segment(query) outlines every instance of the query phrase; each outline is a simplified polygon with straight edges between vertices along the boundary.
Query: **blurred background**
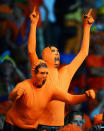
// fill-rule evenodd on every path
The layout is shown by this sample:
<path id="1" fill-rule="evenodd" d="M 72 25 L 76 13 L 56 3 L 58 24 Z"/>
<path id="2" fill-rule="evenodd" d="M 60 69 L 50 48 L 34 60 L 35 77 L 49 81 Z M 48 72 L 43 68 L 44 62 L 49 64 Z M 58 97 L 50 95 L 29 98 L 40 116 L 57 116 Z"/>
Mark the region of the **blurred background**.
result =
<path id="1" fill-rule="evenodd" d="M 79 51 L 82 40 L 83 32 L 83 25 L 82 14 L 87 11 L 91 8 L 95 9 L 96 13 L 96 21 L 93 25 L 91 29 L 90 45 L 89 54 L 88 56 L 74 76 L 72 81 L 70 85 L 69 92 L 73 94 L 82 94 L 86 90 L 91 88 L 95 90 L 97 94 L 95 101 L 89 101 L 77 106 L 66 105 L 65 112 L 65 125 L 72 122 L 77 125 L 85 131 L 88 131 L 94 124 L 94 116 L 97 114 L 101 114 L 104 110 L 104 0 L 95 0 L 91 1 L 87 0 L 38 0 L 38 4 L 40 13 L 40 17 L 37 28 L 37 53 L 40 59 L 41 57 L 41 53 L 44 48 L 50 45 L 52 45 L 58 48 L 60 53 L 60 58 L 61 62 L 60 69 L 64 65 L 68 64 L 72 61 Z M 31 13 L 32 5 L 32 0 L 0 0 L 0 129 L 2 129 L 4 119 L 5 115 L 9 108 L 11 103 L 8 99 L 8 95 L 13 89 L 17 83 L 23 81 L 23 80 L 31 77 L 30 73 L 31 69 L 30 68 L 30 64 L 27 51 L 28 38 L 30 29 L 30 23 L 29 14 Z M 78 124 L 78 120 L 74 120 L 76 114 L 81 116 L 81 124 Z"/>

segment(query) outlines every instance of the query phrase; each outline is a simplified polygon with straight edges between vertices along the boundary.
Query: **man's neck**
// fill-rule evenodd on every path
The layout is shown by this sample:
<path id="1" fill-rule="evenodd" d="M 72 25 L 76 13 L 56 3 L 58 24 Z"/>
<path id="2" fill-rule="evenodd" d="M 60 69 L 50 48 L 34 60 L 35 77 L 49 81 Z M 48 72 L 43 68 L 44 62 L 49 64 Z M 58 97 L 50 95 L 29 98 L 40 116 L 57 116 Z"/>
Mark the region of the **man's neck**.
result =
<path id="1" fill-rule="evenodd" d="M 37 88 L 41 88 L 41 86 L 40 86 L 35 82 L 33 82 L 33 86 Z"/>

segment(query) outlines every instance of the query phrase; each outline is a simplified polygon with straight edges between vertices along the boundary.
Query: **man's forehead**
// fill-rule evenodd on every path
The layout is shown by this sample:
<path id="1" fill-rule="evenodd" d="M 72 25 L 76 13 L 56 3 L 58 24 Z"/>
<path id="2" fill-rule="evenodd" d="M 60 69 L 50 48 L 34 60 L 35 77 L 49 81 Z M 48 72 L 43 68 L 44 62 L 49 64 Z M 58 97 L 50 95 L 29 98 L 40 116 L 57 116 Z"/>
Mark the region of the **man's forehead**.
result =
<path id="1" fill-rule="evenodd" d="M 58 50 L 56 47 L 52 46 L 49 48 L 52 49 Z"/>
<path id="2" fill-rule="evenodd" d="M 48 71 L 48 68 L 46 67 L 40 67 L 39 69 L 40 73 L 42 71 Z"/>

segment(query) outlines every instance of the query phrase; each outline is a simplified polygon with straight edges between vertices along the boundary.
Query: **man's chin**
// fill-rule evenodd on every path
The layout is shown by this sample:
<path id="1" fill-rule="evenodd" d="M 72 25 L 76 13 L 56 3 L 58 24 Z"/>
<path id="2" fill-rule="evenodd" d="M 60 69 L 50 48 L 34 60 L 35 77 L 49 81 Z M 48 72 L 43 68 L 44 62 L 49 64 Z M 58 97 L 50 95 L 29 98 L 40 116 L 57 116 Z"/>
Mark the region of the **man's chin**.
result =
<path id="1" fill-rule="evenodd" d="M 59 67 L 59 64 L 56 64 L 54 65 L 56 69 L 57 68 Z"/>

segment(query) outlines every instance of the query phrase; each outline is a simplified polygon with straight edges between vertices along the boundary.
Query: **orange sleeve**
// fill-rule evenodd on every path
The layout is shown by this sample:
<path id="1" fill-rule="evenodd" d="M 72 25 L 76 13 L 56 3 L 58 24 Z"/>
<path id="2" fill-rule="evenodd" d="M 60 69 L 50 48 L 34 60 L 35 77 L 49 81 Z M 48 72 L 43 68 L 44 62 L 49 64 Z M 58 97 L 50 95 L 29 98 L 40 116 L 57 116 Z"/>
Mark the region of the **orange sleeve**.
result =
<path id="1" fill-rule="evenodd" d="M 61 72 L 64 72 L 64 70 L 67 74 L 66 73 L 67 79 L 71 80 L 73 76 L 77 70 L 83 62 L 87 56 L 88 55 L 89 47 L 90 32 L 90 27 L 86 25 L 84 27 L 83 41 L 82 42 L 81 48 L 78 54 L 71 63 L 61 68 Z"/>
<path id="2" fill-rule="evenodd" d="M 57 131 L 81 131 L 83 130 L 79 127 L 73 124 L 68 124 L 70 125 L 65 126 L 62 128 Z"/>
<path id="3" fill-rule="evenodd" d="M 74 105 L 79 104 L 83 102 L 88 100 L 88 98 L 86 94 L 80 95 L 72 95 L 70 94 L 57 89 L 56 88 L 53 94 L 52 99 L 53 100 L 58 100 L 69 104 L 73 104 Z"/>
<path id="4" fill-rule="evenodd" d="M 4 13 L 8 14 L 12 13 L 12 11 L 10 7 L 5 5 L 0 5 L 0 13 Z"/>
<path id="5" fill-rule="evenodd" d="M 9 109 L 11 105 L 9 101 L 2 101 L 4 102 L 0 101 L 0 114 L 6 114 Z"/>
<path id="6" fill-rule="evenodd" d="M 103 114 L 97 114 L 99 115 L 95 115 L 94 118 L 94 125 L 102 124 L 103 120 Z"/>
<path id="7" fill-rule="evenodd" d="M 10 99 L 13 101 L 14 101 L 20 98 L 24 93 L 24 86 L 23 86 L 19 84 L 17 84 L 13 91 L 10 93 L 9 98 Z"/>
<path id="8" fill-rule="evenodd" d="M 37 63 L 38 57 L 36 53 L 36 24 L 34 23 L 35 24 L 32 23 L 31 25 L 29 37 L 28 42 L 28 52 L 31 65 L 31 68 L 36 61 Z"/>
<path id="9" fill-rule="evenodd" d="M 83 127 L 84 131 L 86 131 L 92 127 L 92 124 L 90 119 L 88 115 L 84 114 L 85 124 L 84 122 Z"/>

